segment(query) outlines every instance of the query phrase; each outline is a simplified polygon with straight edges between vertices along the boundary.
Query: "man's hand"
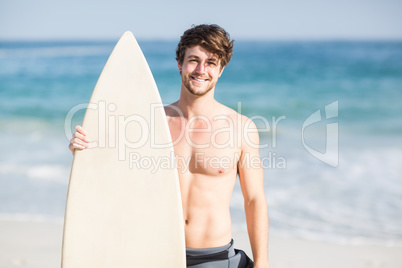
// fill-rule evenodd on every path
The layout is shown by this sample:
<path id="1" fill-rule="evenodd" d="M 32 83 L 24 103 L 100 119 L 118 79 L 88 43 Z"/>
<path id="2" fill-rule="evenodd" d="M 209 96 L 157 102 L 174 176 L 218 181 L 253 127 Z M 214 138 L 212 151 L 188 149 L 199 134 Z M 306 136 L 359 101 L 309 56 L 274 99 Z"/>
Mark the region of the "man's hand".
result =
<path id="1" fill-rule="evenodd" d="M 76 148 L 80 150 L 85 149 L 89 147 L 89 141 L 86 136 L 87 135 L 84 129 L 80 126 L 76 126 L 75 129 L 76 131 L 73 136 L 68 147 L 73 154 Z"/>

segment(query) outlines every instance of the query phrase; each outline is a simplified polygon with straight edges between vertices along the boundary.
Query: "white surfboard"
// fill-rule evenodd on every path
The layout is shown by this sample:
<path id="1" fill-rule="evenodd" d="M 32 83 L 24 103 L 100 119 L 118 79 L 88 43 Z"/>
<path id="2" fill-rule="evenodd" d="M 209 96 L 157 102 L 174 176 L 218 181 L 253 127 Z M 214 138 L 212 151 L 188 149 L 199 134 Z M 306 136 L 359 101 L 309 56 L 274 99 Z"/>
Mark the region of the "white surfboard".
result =
<path id="1" fill-rule="evenodd" d="M 151 267 L 172 267 L 176 268 L 185 267 L 185 248 L 183 216 L 178 176 L 170 133 L 161 100 L 153 77 L 146 61 L 132 33 L 126 32 L 120 39 L 109 58 L 95 87 L 83 121 L 83 126 L 86 130 L 91 144 L 90 148 L 82 151 L 76 150 L 71 172 L 65 216 L 62 259 L 62 268 Z"/>

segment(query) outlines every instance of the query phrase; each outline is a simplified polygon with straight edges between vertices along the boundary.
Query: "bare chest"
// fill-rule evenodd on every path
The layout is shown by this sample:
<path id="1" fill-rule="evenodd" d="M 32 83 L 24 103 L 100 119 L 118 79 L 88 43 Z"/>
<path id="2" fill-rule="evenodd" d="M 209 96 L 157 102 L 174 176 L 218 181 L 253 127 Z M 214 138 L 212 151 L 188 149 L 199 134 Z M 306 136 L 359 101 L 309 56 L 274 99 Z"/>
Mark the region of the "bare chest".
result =
<path id="1" fill-rule="evenodd" d="M 240 156 L 240 147 L 237 143 L 237 134 L 232 126 L 224 122 L 211 122 L 209 125 L 204 122 L 196 122 L 192 125 L 187 125 L 182 121 L 178 121 L 169 122 L 170 130 L 173 142 L 177 166 L 180 174 L 185 174 L 189 173 L 196 174 L 200 174 L 214 176 L 225 175 L 229 172 L 237 172 L 237 163 Z"/>

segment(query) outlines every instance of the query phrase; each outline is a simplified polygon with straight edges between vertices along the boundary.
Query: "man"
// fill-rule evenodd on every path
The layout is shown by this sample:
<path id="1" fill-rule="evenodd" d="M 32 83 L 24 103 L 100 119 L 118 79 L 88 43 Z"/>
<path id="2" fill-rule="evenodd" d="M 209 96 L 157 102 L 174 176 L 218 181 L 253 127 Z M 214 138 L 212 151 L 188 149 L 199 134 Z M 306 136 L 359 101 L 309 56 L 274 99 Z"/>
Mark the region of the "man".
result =
<path id="1" fill-rule="evenodd" d="M 254 267 L 268 267 L 268 220 L 267 205 L 263 185 L 263 172 L 258 152 L 259 137 L 256 127 L 250 119 L 219 103 L 214 98 L 215 86 L 225 67 L 229 62 L 232 54 L 233 42 L 226 31 L 217 25 L 197 25 L 185 31 L 177 47 L 176 58 L 181 77 L 181 85 L 180 100 L 164 108 L 165 109 L 177 161 L 185 225 L 186 254 L 188 267 L 253 267 L 252 262 L 242 250 L 234 250 L 231 229 L 231 221 L 229 208 L 231 195 L 238 173 L 243 196 L 248 230 L 254 261 Z M 88 141 L 83 128 L 78 126 L 69 146 L 71 150 L 88 148 Z"/>

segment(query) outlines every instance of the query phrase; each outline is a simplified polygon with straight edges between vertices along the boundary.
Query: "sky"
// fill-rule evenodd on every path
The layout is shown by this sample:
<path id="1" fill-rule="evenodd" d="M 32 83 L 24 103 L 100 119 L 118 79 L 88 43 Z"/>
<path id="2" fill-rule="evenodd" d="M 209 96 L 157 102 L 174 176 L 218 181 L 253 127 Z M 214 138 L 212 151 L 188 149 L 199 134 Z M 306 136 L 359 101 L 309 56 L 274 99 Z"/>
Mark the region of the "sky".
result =
<path id="1" fill-rule="evenodd" d="M 213 0 L 195 1 L 171 0 L 160 0 L 156 1 L 146 0 L 114 0 L 110 1 L 100 0 L 0 0 L 0 40 L 62 40 L 69 39 L 82 40 L 115 39 L 129 29 L 139 39 L 160 39 L 177 40 L 183 32 L 193 24 L 214 23 L 223 27 L 236 39 L 269 40 L 362 39 L 402 39 L 402 0 L 238 0 L 225 1 Z"/>

